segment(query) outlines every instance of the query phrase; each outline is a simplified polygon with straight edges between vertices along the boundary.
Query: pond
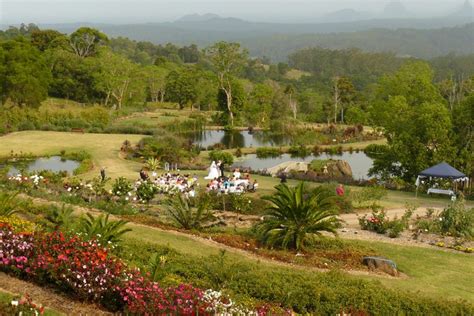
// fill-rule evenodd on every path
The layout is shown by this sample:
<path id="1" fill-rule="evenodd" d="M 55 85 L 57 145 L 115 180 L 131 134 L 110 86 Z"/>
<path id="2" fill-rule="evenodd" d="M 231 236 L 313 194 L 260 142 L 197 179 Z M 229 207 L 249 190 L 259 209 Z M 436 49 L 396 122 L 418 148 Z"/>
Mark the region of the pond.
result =
<path id="1" fill-rule="evenodd" d="M 242 157 L 234 163 L 232 167 L 250 168 L 253 170 L 262 170 L 267 169 L 288 161 L 303 162 L 310 162 L 315 159 L 325 160 L 330 159 L 347 161 L 351 167 L 354 179 L 357 180 L 369 179 L 369 169 L 372 167 L 373 163 L 372 159 L 367 156 L 364 152 L 352 152 L 354 153 L 345 152 L 340 155 L 331 155 L 324 153 L 317 156 L 311 155 L 304 158 L 297 157 L 293 157 L 289 154 L 282 154 L 281 156 L 274 158 L 257 158 L 256 154 L 250 154 Z"/>
<path id="2" fill-rule="evenodd" d="M 204 130 L 184 134 L 196 144 L 204 148 L 207 148 L 217 143 L 221 143 L 228 148 L 260 147 L 283 146 L 291 144 L 291 138 L 285 135 L 277 135 L 264 131 L 255 131 L 251 132 L 247 131 L 234 131 L 212 130 Z"/>
<path id="3" fill-rule="evenodd" d="M 40 171 L 49 170 L 56 173 L 57 172 L 65 171 L 70 174 L 72 174 L 74 170 L 78 168 L 80 164 L 79 162 L 72 160 L 63 159 L 59 156 L 53 156 L 49 157 L 44 157 L 38 158 L 32 161 L 24 161 L 12 163 L 7 165 L 9 168 L 8 175 L 15 175 L 20 173 L 21 168 L 29 173 L 40 172 Z"/>

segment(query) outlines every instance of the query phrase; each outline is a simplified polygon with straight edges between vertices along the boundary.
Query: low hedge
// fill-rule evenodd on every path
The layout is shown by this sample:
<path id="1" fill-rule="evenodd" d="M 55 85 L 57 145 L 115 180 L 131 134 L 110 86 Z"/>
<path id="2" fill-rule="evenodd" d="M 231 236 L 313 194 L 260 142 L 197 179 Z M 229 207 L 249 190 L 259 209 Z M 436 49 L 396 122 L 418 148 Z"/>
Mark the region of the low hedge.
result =
<path id="1" fill-rule="evenodd" d="M 401 292 L 385 288 L 380 282 L 363 280 L 340 272 L 320 273 L 290 270 L 286 268 L 268 267 L 258 263 L 254 264 L 239 262 L 225 256 L 194 257 L 181 255 L 172 249 L 129 239 L 124 242 L 121 255 L 133 264 L 140 266 L 146 266 L 150 256 L 154 253 L 166 256 L 167 260 L 160 275 L 160 282 L 169 283 L 187 281 L 199 287 L 217 287 L 242 300 L 256 300 L 279 303 L 286 308 L 290 308 L 299 313 L 310 313 L 320 315 L 334 315 L 343 312 L 361 312 L 373 315 L 469 315 L 474 314 L 474 305 L 468 302 L 429 298 L 418 294 Z"/>

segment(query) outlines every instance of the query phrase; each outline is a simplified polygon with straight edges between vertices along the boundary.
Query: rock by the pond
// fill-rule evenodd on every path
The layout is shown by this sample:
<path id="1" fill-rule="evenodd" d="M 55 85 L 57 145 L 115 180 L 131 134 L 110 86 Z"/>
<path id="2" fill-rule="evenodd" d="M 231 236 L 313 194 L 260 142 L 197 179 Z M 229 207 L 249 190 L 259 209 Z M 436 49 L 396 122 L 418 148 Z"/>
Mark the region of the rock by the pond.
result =
<path id="1" fill-rule="evenodd" d="M 274 176 L 280 173 L 288 173 L 292 171 L 303 172 L 307 172 L 308 170 L 308 164 L 304 162 L 302 162 L 288 161 L 267 169 L 267 172 L 273 176 Z"/>
<path id="2" fill-rule="evenodd" d="M 370 256 L 366 256 L 368 257 L 363 257 L 363 261 L 362 259 L 363 264 L 367 265 L 369 269 L 373 271 L 376 270 L 384 272 L 393 276 L 398 276 L 399 274 L 397 267 L 394 261 L 391 260 L 386 258 L 380 257 Z"/>
<path id="3" fill-rule="evenodd" d="M 347 177 L 352 178 L 352 170 L 348 162 L 347 162 L 343 160 L 333 160 L 328 162 L 327 167 L 327 171 L 329 176 L 337 178 L 340 177 Z"/>

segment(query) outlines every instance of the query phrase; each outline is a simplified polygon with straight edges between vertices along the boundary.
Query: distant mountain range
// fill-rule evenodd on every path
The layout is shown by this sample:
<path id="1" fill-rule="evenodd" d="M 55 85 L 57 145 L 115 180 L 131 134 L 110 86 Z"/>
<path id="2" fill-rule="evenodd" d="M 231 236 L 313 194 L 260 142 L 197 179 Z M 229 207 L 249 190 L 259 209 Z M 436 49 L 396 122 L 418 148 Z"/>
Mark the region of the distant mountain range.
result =
<path id="1" fill-rule="evenodd" d="M 203 47 L 220 40 L 241 42 L 253 56 L 266 55 L 276 61 L 285 60 L 289 53 L 301 48 L 315 46 L 334 48 L 358 47 L 364 50 L 377 51 L 391 51 L 400 54 L 428 58 L 451 52 L 463 53 L 474 53 L 474 18 L 473 9 L 468 0 L 461 9 L 447 16 L 435 18 L 404 18 L 364 19 L 369 13 L 347 10 L 338 11 L 323 18 L 326 22 L 318 23 L 271 23 L 251 22 L 235 18 L 224 18 L 212 13 L 201 15 L 195 14 L 185 16 L 173 22 L 116 25 L 112 24 L 84 23 L 39 25 L 43 28 L 52 28 L 68 34 L 82 26 L 89 26 L 99 29 L 111 37 L 121 36 L 140 41 L 149 41 L 155 43 L 174 43 L 180 45 L 196 44 Z M 397 1 L 388 5 L 394 7 L 392 14 L 400 15 L 407 11 Z M 336 22 L 339 20 L 352 20 L 349 22 Z"/>

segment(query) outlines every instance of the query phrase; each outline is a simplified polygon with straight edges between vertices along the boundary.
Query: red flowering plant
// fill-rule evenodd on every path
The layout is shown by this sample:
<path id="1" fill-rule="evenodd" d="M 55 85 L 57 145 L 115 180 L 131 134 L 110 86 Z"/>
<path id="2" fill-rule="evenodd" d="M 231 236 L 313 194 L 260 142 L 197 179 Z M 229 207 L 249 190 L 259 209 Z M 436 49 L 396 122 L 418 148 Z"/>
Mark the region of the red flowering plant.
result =
<path id="1" fill-rule="evenodd" d="M 359 218 L 359 223 L 362 229 L 372 231 L 380 234 L 384 234 L 387 231 L 388 227 L 388 220 L 386 216 L 386 212 L 382 209 L 373 209 L 372 214 L 371 216 L 367 217 L 367 215 L 363 215 L 365 216 Z"/>
<path id="2" fill-rule="evenodd" d="M 130 269 L 119 259 L 109 253 L 107 249 L 94 240 L 85 241 L 78 235 L 66 236 L 62 232 L 26 234 L 15 233 L 9 225 L 0 223 L 0 269 L 9 272 L 16 272 L 37 282 L 57 285 L 80 299 L 99 302 L 105 307 L 114 311 L 122 310 L 129 314 L 152 315 L 213 315 L 217 313 L 255 315 L 263 315 L 254 311 L 241 308 L 219 292 L 210 290 L 203 291 L 190 285 L 182 284 L 176 287 L 168 288 L 163 288 L 157 283 L 143 276 L 138 269 Z"/>
<path id="3" fill-rule="evenodd" d="M 101 299 L 105 293 L 109 291 L 123 275 L 124 265 L 118 258 L 112 256 L 108 253 L 108 249 L 101 246 L 94 240 L 86 241 L 81 240 L 78 236 L 67 237 L 61 232 L 54 232 L 50 234 L 40 234 L 36 236 L 35 245 L 35 257 L 31 264 L 31 274 L 40 280 L 45 278 L 59 284 L 74 293 L 78 298 L 89 300 L 94 300 Z"/>

